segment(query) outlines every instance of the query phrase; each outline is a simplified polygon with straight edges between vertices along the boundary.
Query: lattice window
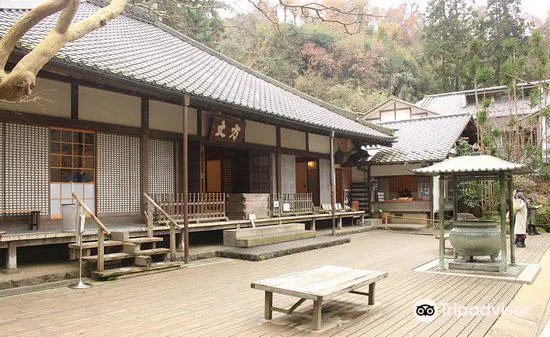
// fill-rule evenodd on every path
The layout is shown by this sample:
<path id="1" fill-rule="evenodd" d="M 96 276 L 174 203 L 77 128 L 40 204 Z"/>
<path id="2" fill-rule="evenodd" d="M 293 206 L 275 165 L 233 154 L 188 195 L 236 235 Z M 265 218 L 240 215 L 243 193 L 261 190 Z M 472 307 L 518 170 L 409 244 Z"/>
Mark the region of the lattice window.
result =
<path id="1" fill-rule="evenodd" d="M 149 139 L 149 157 L 148 161 L 149 167 L 149 192 L 153 194 L 156 193 L 175 193 L 175 179 L 174 156 L 174 143 L 171 141 L 153 139 Z"/>
<path id="2" fill-rule="evenodd" d="M 98 214 L 115 214 L 140 213 L 140 142 L 139 138 L 135 137 L 101 133 L 97 133 L 97 179 L 98 201 Z"/>
<path id="3" fill-rule="evenodd" d="M 48 151 L 48 128 L 45 127 L 5 123 L 4 165 L 5 169 L 4 184 L 5 187 L 4 204 L 5 209 L 33 209 L 40 210 L 44 216 L 49 214 L 48 192 L 49 188 Z"/>

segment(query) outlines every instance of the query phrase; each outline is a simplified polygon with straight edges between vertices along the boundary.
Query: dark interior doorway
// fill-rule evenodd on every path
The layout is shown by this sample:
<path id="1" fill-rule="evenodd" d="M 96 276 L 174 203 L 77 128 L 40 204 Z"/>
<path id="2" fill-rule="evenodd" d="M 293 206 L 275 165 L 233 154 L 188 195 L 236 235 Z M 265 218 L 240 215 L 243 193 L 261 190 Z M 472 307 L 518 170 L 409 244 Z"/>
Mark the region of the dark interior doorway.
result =
<path id="1" fill-rule="evenodd" d="M 241 150 L 213 147 L 206 147 L 205 151 L 206 163 L 205 168 L 206 192 L 231 193 L 248 193 L 250 189 L 249 160 L 249 155 L 248 150 Z"/>
<path id="2" fill-rule="evenodd" d="M 319 172 L 319 160 L 316 158 L 312 158 L 298 157 L 295 164 L 296 170 L 296 193 L 312 193 L 313 203 L 318 206 L 320 205 L 320 195 Z"/>

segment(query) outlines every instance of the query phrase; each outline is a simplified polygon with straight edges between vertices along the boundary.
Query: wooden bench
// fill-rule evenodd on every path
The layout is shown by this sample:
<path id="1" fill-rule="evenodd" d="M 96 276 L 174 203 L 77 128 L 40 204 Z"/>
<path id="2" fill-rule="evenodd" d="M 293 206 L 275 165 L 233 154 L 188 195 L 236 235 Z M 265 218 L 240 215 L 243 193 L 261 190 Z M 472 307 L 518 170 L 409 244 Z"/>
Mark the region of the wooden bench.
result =
<path id="1" fill-rule="evenodd" d="M 40 227 L 40 215 L 41 211 L 39 210 L 0 210 L 0 214 L 29 214 L 29 221 L 31 228 L 31 230 L 38 230 Z"/>
<path id="2" fill-rule="evenodd" d="M 378 271 L 357 269 L 337 266 L 323 266 L 312 270 L 304 271 L 266 279 L 252 283 L 251 288 L 265 291 L 265 297 L 264 318 L 268 320 L 272 319 L 272 312 L 275 311 L 284 313 L 313 319 L 313 330 L 320 330 L 321 326 L 321 321 L 322 305 L 323 301 L 331 299 L 342 294 L 349 293 L 368 296 L 368 305 L 374 305 L 375 283 L 379 280 L 387 277 L 387 273 Z M 288 309 L 280 308 L 273 306 L 273 292 L 300 298 L 295 304 Z M 313 300 L 313 315 L 294 312 L 305 300 Z M 367 293 L 356 290 L 369 285 L 369 292 Z"/>

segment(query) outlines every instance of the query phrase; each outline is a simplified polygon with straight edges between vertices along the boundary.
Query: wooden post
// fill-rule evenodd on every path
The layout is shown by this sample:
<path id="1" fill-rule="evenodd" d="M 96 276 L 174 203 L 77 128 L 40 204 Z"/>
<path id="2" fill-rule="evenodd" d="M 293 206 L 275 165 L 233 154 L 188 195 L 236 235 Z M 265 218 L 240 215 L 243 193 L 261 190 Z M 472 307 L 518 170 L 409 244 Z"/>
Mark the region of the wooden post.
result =
<path id="1" fill-rule="evenodd" d="M 267 320 L 271 320 L 272 318 L 272 314 L 273 292 L 269 291 L 265 291 L 265 301 L 264 314 L 264 318 Z"/>
<path id="2" fill-rule="evenodd" d="M 188 157 L 188 126 L 189 114 L 188 109 L 190 101 L 190 97 L 186 94 L 184 97 L 183 124 L 183 139 L 182 143 L 183 147 L 182 151 L 183 161 L 183 207 L 184 229 L 183 234 L 184 240 L 184 262 L 187 263 L 189 262 L 189 217 L 188 211 L 189 203 L 189 196 Z"/>
<path id="3" fill-rule="evenodd" d="M 142 212 L 148 211 L 147 206 L 148 203 L 144 196 L 144 193 L 149 193 L 149 166 L 148 168 L 149 160 L 149 97 L 141 97 L 141 141 L 140 152 L 141 163 L 140 167 L 141 193 L 140 192 L 141 198 Z"/>
<path id="4" fill-rule="evenodd" d="M 8 244 L 8 248 L 6 254 L 6 271 L 9 273 L 16 272 L 17 270 L 17 242 L 15 241 L 9 241 Z"/>
<path id="5" fill-rule="evenodd" d="M 170 252 L 170 259 L 171 261 L 175 261 L 176 259 L 176 229 L 174 224 L 172 223 L 170 223 L 170 232 L 169 236 L 170 242 L 170 248 L 169 246 Z"/>
<path id="6" fill-rule="evenodd" d="M 438 214 L 439 220 L 439 264 L 438 268 L 441 272 L 445 270 L 444 263 L 445 243 L 444 230 L 444 212 L 445 208 L 444 199 L 444 176 L 440 174 L 439 179 L 439 210 Z"/>
<path id="7" fill-rule="evenodd" d="M 501 224 L 500 228 L 501 232 L 501 273 L 505 273 L 507 270 L 507 263 L 508 265 L 507 256 L 506 229 L 506 192 L 505 194 L 506 188 L 506 181 L 504 172 L 501 172 L 499 176 L 500 188 L 500 208 Z"/>
<path id="8" fill-rule="evenodd" d="M 276 146 L 277 148 L 275 153 L 276 179 L 276 190 L 275 192 L 279 194 L 283 193 L 282 188 L 282 172 L 281 151 L 281 130 L 279 126 L 277 126 L 276 129 Z"/>
<path id="9" fill-rule="evenodd" d="M 98 240 L 97 261 L 97 271 L 99 272 L 103 272 L 104 270 L 104 233 L 102 228 L 98 228 Z"/>
<path id="10" fill-rule="evenodd" d="M 508 208 L 509 214 L 510 232 L 510 236 L 509 240 L 510 244 L 510 263 L 512 266 L 516 265 L 515 250 L 515 219 L 514 208 L 513 191 L 512 193 L 513 187 L 512 177 L 511 174 L 508 178 L 507 183 Z"/>
<path id="11" fill-rule="evenodd" d="M 369 285 L 368 300 L 368 304 L 370 305 L 374 305 L 375 301 L 375 282 L 374 282 L 370 284 Z"/>
<path id="12" fill-rule="evenodd" d="M 330 143 L 330 178 L 331 200 L 331 204 L 332 226 L 332 236 L 336 235 L 335 231 L 336 221 L 335 211 L 336 195 L 335 169 L 334 154 L 334 138 L 335 132 L 331 130 Z"/>
<path id="13" fill-rule="evenodd" d="M 366 211 L 368 215 L 369 214 L 372 212 L 372 200 L 371 181 L 371 167 L 372 166 L 368 165 L 366 170 L 366 174 L 367 194 L 367 207 Z"/>
<path id="14" fill-rule="evenodd" d="M 453 191 L 453 219 L 456 223 L 457 220 L 458 204 L 458 200 L 457 179 L 455 174 L 453 177 L 454 186 Z"/>
<path id="15" fill-rule="evenodd" d="M 322 299 L 318 299 L 320 300 L 314 300 L 313 317 L 313 329 L 315 330 L 319 330 L 321 329 L 322 309 Z"/>
<path id="16" fill-rule="evenodd" d="M 434 177 L 432 176 L 430 176 L 429 186 L 430 190 L 429 200 L 430 204 L 430 219 L 432 220 L 432 224 L 435 228 L 435 209 L 434 204 L 435 200 L 434 196 L 435 194 Z"/>

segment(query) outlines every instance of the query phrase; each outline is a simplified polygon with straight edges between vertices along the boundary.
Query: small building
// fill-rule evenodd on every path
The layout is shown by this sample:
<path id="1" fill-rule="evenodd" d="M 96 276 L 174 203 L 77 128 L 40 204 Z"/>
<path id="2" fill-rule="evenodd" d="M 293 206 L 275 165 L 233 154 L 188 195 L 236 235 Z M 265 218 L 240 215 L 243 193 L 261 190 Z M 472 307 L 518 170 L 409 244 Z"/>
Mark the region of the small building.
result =
<path id="1" fill-rule="evenodd" d="M 481 105 L 482 100 L 486 98 L 490 100 L 491 104 L 488 109 L 488 123 L 506 133 L 510 125 L 510 119 L 513 118 L 513 127 L 519 124 L 527 138 L 532 138 L 534 144 L 540 143 L 542 155 L 546 162 L 550 162 L 550 121 L 542 111 L 548 110 L 550 103 L 550 80 L 521 83 L 516 84 L 516 101 L 512 100 L 513 96 L 510 92 L 510 87 L 505 85 L 454 92 L 426 95 L 415 104 L 420 108 L 432 110 L 445 115 L 466 113 L 476 117 L 476 112 Z"/>
<path id="2" fill-rule="evenodd" d="M 361 121 L 376 123 L 381 123 L 404 120 L 415 119 L 417 118 L 439 116 L 439 113 L 419 106 L 409 102 L 407 102 L 396 97 L 391 97 L 379 104 L 360 116 Z"/>
<path id="3" fill-rule="evenodd" d="M 378 124 L 388 128 L 394 129 L 397 140 L 391 147 L 368 147 L 368 155 L 358 159 L 354 164 L 359 166 L 353 169 L 353 184 L 356 189 L 363 189 L 366 184 L 367 209 L 377 212 L 387 212 L 393 215 L 392 221 L 406 223 L 426 223 L 428 219 L 434 219 L 434 213 L 439 211 L 438 199 L 439 195 L 434 186 L 438 186 L 438 177 L 416 175 L 410 170 L 433 164 L 456 155 L 455 145 L 458 140 L 463 138 L 474 144 L 476 132 L 472 117 L 468 114 L 427 117 L 382 123 Z M 453 202 L 453 185 L 447 185 L 445 191 L 446 206 L 445 211 L 452 210 Z M 355 195 L 360 198 L 360 193 Z"/>

